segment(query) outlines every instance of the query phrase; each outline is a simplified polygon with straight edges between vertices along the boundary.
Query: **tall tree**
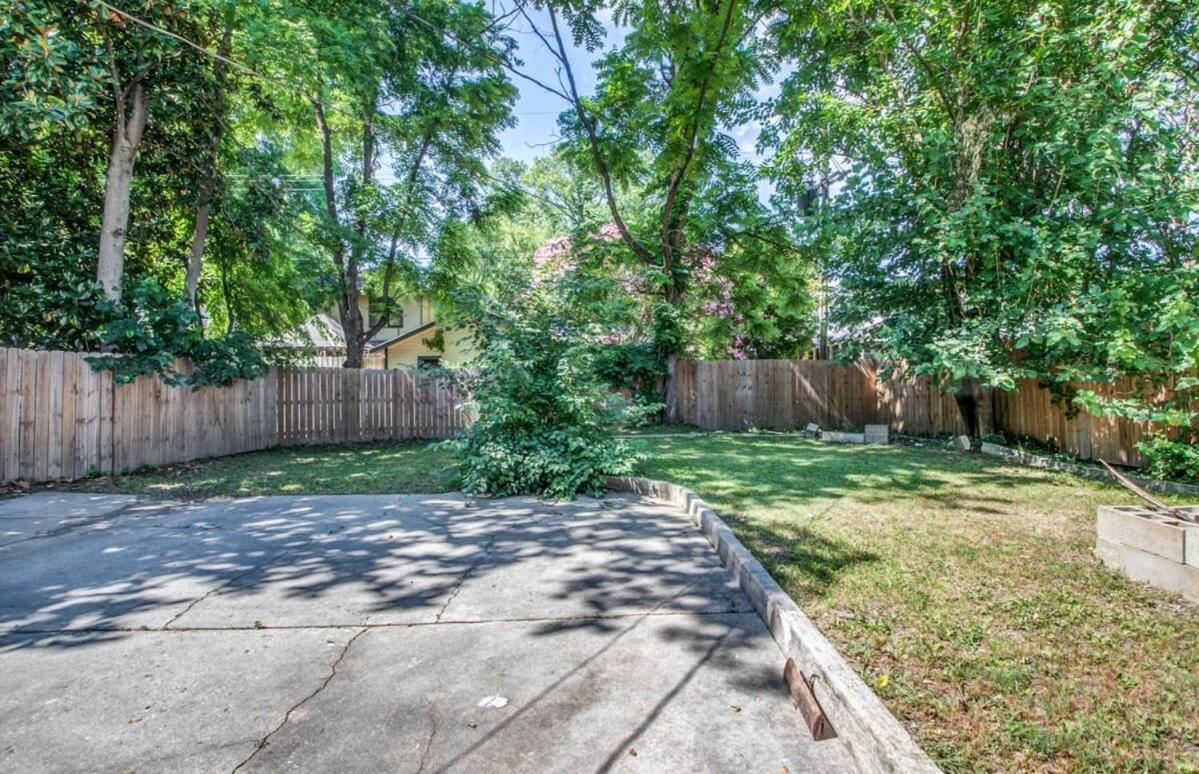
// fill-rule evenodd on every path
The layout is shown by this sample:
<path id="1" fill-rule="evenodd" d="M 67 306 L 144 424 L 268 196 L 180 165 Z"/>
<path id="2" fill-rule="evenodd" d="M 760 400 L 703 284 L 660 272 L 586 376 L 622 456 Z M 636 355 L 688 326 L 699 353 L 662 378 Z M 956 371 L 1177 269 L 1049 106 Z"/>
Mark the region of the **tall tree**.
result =
<path id="1" fill-rule="evenodd" d="M 150 116 L 152 92 L 157 81 L 188 77 L 188 71 L 197 64 L 194 58 L 186 57 L 178 42 L 161 33 L 150 31 L 132 17 L 111 9 L 106 4 L 95 4 L 89 9 L 100 40 L 101 55 L 110 80 L 112 112 L 110 153 L 106 172 L 97 257 L 96 277 L 106 296 L 113 301 L 120 301 L 124 271 L 125 246 L 128 231 L 134 168 Z M 186 34 L 195 34 L 194 20 L 186 3 L 175 1 L 155 4 L 146 10 L 148 24 L 177 29 Z"/>
<path id="2" fill-rule="evenodd" d="M 527 13 L 530 24 L 556 58 L 561 72 L 562 89 L 549 88 L 567 101 L 572 109 L 560 119 L 564 138 L 578 160 L 586 159 L 599 179 L 616 234 L 639 263 L 659 301 L 655 337 L 666 366 L 664 397 L 668 421 L 676 419 L 677 399 L 674 366 L 682 342 L 680 316 L 689 280 L 699 267 L 700 256 L 712 252 L 705 241 L 717 224 L 709 220 L 700 234 L 693 217 L 697 201 L 721 188 L 715 172 L 736 167 L 737 143 L 721 131 L 743 120 L 750 105 L 746 97 L 764 75 L 756 50 L 758 21 L 766 9 L 751 0 L 705 0 L 689 5 L 649 0 L 616 5 L 615 20 L 629 29 L 622 42 L 597 61 L 598 83 L 594 96 L 581 94 L 566 43 L 567 36 L 592 51 L 599 48 L 601 29 L 589 5 L 546 3 L 550 30 L 543 33 Z M 649 218 L 636 219 L 620 207 L 618 188 L 634 183 L 644 184 L 653 204 Z M 714 209 L 710 212 L 732 217 L 732 213 Z"/>
<path id="3" fill-rule="evenodd" d="M 1069 397 L 1077 380 L 1107 381 L 1128 373 L 1155 380 L 1194 367 L 1199 351 L 1199 328 L 1177 309 L 1195 307 L 1199 285 L 1195 271 L 1197 180 L 1194 3 L 1105 1 L 1087 4 L 965 0 L 845 0 L 835 4 L 786 1 L 772 28 L 778 54 L 792 63 L 766 137 L 775 148 L 774 178 L 794 203 L 831 168 L 836 181 L 826 219 L 811 219 L 816 228 L 831 228 L 829 261 L 835 296 L 833 314 L 869 348 L 957 387 L 963 415 L 974 431 L 987 432 L 986 402 L 974 400 L 987 386 L 1010 388 L 1018 377 L 1033 377 Z"/>
<path id="4" fill-rule="evenodd" d="M 416 262 L 429 252 L 442 225 L 468 215 L 478 206 L 486 173 L 482 159 L 499 151 L 497 132 L 510 123 L 515 92 L 500 65 L 513 43 L 481 4 L 441 0 L 406 4 L 370 1 L 337 4 L 337 23 L 293 5 L 286 11 L 302 24 L 302 38 L 315 52 L 307 62 L 281 61 L 292 79 L 311 86 L 306 96 L 317 130 L 321 197 L 316 213 L 318 238 L 334 265 L 338 311 L 347 346 L 346 367 L 361 367 L 365 344 L 390 322 L 391 281 L 400 262 Z M 381 316 L 367 324 L 358 304 L 367 271 L 383 271 Z"/>
<path id="5" fill-rule="evenodd" d="M 201 160 L 200 182 L 198 188 L 191 244 L 187 262 L 184 284 L 184 291 L 190 302 L 199 310 L 197 295 L 214 196 L 218 181 L 218 163 L 221 144 L 228 119 L 227 113 L 229 64 L 231 59 L 236 6 L 230 1 L 220 15 L 222 29 L 219 36 L 220 42 L 212 62 L 213 74 L 213 96 L 211 134 L 206 151 Z"/>

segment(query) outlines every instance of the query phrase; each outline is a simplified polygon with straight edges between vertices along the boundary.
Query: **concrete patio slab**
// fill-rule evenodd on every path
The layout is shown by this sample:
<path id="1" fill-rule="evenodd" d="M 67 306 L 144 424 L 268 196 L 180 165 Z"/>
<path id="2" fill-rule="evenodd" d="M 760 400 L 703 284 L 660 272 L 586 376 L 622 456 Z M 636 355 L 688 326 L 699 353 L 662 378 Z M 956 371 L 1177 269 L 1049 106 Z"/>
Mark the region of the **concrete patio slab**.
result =
<path id="1" fill-rule="evenodd" d="M 282 710 L 317 690 L 354 631 L 337 629 L 200 632 L 81 633 L 37 638 L 14 636 L 0 639 L 0 770 L 15 772 L 56 771 L 230 771 L 252 752 L 263 730 L 280 722 Z"/>
<path id="2" fill-rule="evenodd" d="M 195 770 L 578 771 L 582 770 L 841 771 L 852 765 L 840 740 L 813 742 L 782 682 L 783 656 L 704 540 L 671 507 L 632 496 L 552 505 L 525 498 L 491 501 L 458 496 L 270 497 L 184 503 L 84 500 L 72 503 L 39 494 L 2 501 L 6 523 L 31 523 L 39 529 L 0 549 L 0 767 L 23 771 L 120 770 L 161 771 Z M 46 526 L 66 506 L 79 521 Z"/>
<path id="3" fill-rule="evenodd" d="M 110 524 L 113 517 L 120 515 L 128 520 L 132 517 L 149 515 L 163 510 L 163 503 L 146 503 L 133 496 L 74 493 L 42 493 L 35 498 L 19 497 L 0 499 L 0 546 L 16 543 L 45 535 L 84 529 L 103 529 Z M 36 500 L 27 507 L 19 504 L 29 500 Z"/>
<path id="4" fill-rule="evenodd" d="M 614 620 L 369 629 L 347 652 L 330 687 L 299 709 L 244 769 L 253 771 L 368 770 L 448 772 L 712 771 L 852 771 L 838 746 L 800 742 L 808 733 L 798 713 L 778 696 L 778 656 L 758 644 L 769 637 L 755 614 L 705 616 L 638 616 Z M 493 696 L 506 701 L 503 707 L 487 706 Z M 360 728 L 364 715 L 374 721 Z"/>

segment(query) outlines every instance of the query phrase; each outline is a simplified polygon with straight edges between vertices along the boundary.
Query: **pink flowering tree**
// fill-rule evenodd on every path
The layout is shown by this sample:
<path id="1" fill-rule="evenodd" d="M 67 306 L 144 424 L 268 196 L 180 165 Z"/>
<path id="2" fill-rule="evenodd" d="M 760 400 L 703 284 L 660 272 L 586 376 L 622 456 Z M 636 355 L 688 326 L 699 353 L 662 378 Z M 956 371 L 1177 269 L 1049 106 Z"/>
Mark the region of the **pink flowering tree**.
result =
<path id="1" fill-rule="evenodd" d="M 681 351 L 685 355 L 713 359 L 796 356 L 810 347 L 812 329 L 810 279 L 803 271 L 771 254 L 764 262 L 759 254 L 745 251 L 736 242 L 718 246 L 698 245 L 679 258 L 689 277 L 675 304 L 680 311 Z M 609 223 L 594 229 L 578 240 L 562 235 L 546 241 L 533 256 L 534 277 L 543 279 L 577 269 L 605 276 L 614 282 L 613 291 L 623 307 L 622 313 L 613 315 L 614 328 L 598 335 L 596 340 L 606 344 L 644 344 L 652 341 L 655 304 L 659 302 L 652 275 L 639 271 L 623 249 L 616 226 Z M 762 269 L 763 263 L 777 268 L 783 264 L 791 282 Z"/>

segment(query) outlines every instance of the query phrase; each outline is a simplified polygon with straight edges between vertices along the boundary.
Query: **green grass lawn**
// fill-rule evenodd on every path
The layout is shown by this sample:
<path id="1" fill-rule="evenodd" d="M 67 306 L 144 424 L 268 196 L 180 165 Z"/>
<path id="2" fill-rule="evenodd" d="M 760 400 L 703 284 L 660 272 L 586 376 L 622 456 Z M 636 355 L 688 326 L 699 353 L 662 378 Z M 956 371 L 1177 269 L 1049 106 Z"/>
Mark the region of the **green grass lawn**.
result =
<path id="1" fill-rule="evenodd" d="M 92 491 L 154 494 L 184 498 L 251 495 L 431 493 L 449 491 L 456 486 L 456 471 L 452 454 L 426 442 L 295 447 L 281 448 L 146 470 L 123 476 L 95 478 L 78 483 L 76 488 Z"/>
<path id="2" fill-rule="evenodd" d="M 701 492 L 850 661 L 924 747 L 945 769 L 980 771 L 1027 770 L 1199 770 L 1199 609 L 1105 569 L 1093 556 L 1095 506 L 1134 501 L 1119 489 L 1064 474 L 1047 473 L 929 447 L 834 446 L 792 437 L 722 434 L 689 438 L 646 438 L 635 442 L 649 453 L 642 474 L 683 484 Z"/>
<path id="3" fill-rule="evenodd" d="M 648 452 L 641 473 L 690 486 L 704 495 L 942 766 L 955 771 L 1199 770 L 1199 609 L 1104 569 L 1093 556 L 1095 506 L 1134 500 L 1117 488 L 1063 474 L 1005 465 L 989 458 L 946 452 L 939 441 L 913 446 L 835 446 L 789 436 L 723 434 L 683 437 L 644 436 L 630 442 Z M 438 492 L 454 488 L 453 459 L 428 443 L 410 443 L 277 449 L 84 482 L 83 489 L 190 497 L 219 495 Z"/>

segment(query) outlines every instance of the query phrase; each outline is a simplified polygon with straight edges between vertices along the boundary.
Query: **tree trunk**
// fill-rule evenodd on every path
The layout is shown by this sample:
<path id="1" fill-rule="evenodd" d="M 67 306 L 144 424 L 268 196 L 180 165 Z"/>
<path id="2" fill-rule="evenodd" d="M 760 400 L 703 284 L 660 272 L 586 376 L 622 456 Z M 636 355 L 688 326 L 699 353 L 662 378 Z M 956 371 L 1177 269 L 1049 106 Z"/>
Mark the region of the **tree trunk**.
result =
<path id="1" fill-rule="evenodd" d="M 210 215 L 212 197 L 216 187 L 217 161 L 224 124 L 227 60 L 230 53 L 233 27 L 233 3 L 227 7 L 221 42 L 218 52 L 220 56 L 214 67 L 216 83 L 215 105 L 213 111 L 215 119 L 213 133 L 207 153 L 205 175 L 200 185 L 192 243 L 187 265 L 185 281 L 185 293 L 199 315 L 200 307 L 197 301 L 197 290 L 202 268 L 202 263 Z"/>
<path id="2" fill-rule="evenodd" d="M 212 187 L 210 181 L 206 180 L 201 191 L 201 202 L 197 208 L 192 243 L 188 261 L 185 282 L 185 292 L 193 307 L 199 312 L 197 297 L 198 283 L 202 268 L 202 260 L 210 214 Z"/>
<path id="3" fill-rule="evenodd" d="M 348 281 L 354 284 L 343 292 L 343 297 L 340 304 L 341 321 L 346 347 L 346 358 L 343 364 L 343 368 L 361 368 L 366 341 L 364 320 L 358 302 L 358 294 L 355 289 L 357 284 L 357 271 L 352 271 L 347 274 Z"/>
<path id="4" fill-rule="evenodd" d="M 221 274 L 221 283 L 227 318 L 226 333 L 231 335 L 234 330 L 236 323 L 231 284 L 229 280 L 228 267 L 219 263 Z"/>
<path id="5" fill-rule="evenodd" d="M 992 390 L 981 383 L 976 379 L 964 379 L 960 389 L 955 395 L 955 400 L 969 435 L 973 437 L 982 437 L 993 432 L 994 426 L 993 421 Z"/>
<path id="6" fill-rule="evenodd" d="M 112 144 L 106 179 L 96 275 L 106 297 L 113 301 L 120 301 L 122 287 L 124 250 L 129 219 L 131 183 L 138 147 L 148 116 L 148 95 L 140 82 L 133 86 L 130 98 L 131 110 L 127 118 L 120 100 L 113 133 Z"/>
<path id="7" fill-rule="evenodd" d="M 343 364 L 343 368 L 361 368 L 363 363 L 364 355 L 365 340 L 362 334 L 362 321 L 360 312 L 355 304 L 353 311 L 347 315 L 343 315 L 342 325 L 346 343 L 346 358 Z"/>
<path id="8" fill-rule="evenodd" d="M 995 432 L 993 394 L 993 389 L 980 384 L 976 392 L 976 413 L 979 437 L 984 437 Z"/>

